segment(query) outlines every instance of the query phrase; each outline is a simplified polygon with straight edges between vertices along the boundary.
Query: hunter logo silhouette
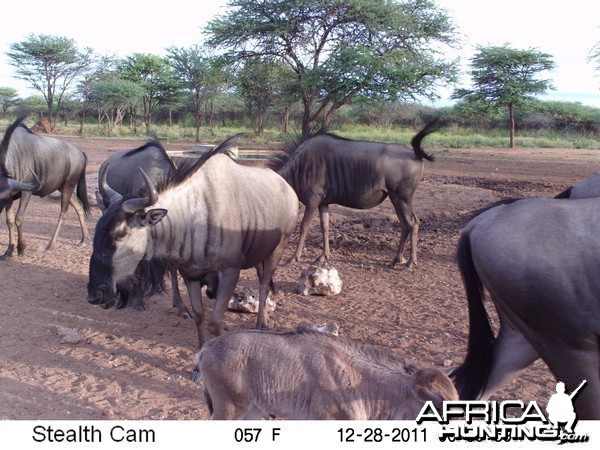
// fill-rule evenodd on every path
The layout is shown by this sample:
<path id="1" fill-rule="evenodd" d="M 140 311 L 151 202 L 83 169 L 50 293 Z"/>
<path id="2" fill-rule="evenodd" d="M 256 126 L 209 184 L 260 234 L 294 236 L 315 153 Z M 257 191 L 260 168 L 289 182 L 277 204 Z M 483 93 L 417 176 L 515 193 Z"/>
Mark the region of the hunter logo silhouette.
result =
<path id="1" fill-rule="evenodd" d="M 557 428 L 559 428 L 561 423 L 565 424 L 564 430 L 568 433 L 574 433 L 573 427 L 577 418 L 573 405 L 573 399 L 577 394 L 586 384 L 588 380 L 583 380 L 581 384 L 570 394 L 565 394 L 565 384 L 562 382 L 558 382 L 556 386 L 556 394 L 553 394 L 549 401 L 546 409 L 550 422 Z"/>

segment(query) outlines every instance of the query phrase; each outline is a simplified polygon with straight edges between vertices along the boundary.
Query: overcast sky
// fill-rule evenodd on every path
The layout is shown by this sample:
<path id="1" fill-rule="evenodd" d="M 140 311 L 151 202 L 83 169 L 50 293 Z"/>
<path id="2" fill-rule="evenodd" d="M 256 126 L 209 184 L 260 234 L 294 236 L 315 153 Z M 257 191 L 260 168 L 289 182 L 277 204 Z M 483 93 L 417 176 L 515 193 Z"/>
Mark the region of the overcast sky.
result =
<path id="1" fill-rule="evenodd" d="M 106 0 L 83 3 L 79 0 L 30 0 L 24 3 L 12 1 L 7 2 L 1 7 L 2 21 L 0 28 L 0 86 L 16 87 L 22 96 L 31 95 L 22 81 L 13 78 L 13 67 L 8 64 L 6 54 L 11 43 L 24 41 L 28 34 L 47 34 L 72 38 L 80 48 L 91 47 L 99 54 L 123 57 L 136 52 L 164 55 L 164 49 L 169 46 L 188 47 L 201 41 L 203 26 L 226 7 L 228 0 L 169 0 L 163 3 L 132 0 Z M 500 45 L 507 43 L 512 47 L 522 49 L 534 48 L 552 55 L 557 68 L 548 75 L 556 89 L 550 92 L 548 98 L 567 101 L 577 101 L 600 108 L 600 74 L 586 59 L 591 49 L 600 39 L 600 2 L 591 0 L 571 0 L 567 2 L 549 2 L 545 0 L 436 0 L 437 4 L 447 9 L 463 39 L 460 49 L 448 52 L 449 56 L 461 56 L 465 72 L 477 45 Z M 446 104 L 453 87 L 440 90 L 441 104 Z"/>

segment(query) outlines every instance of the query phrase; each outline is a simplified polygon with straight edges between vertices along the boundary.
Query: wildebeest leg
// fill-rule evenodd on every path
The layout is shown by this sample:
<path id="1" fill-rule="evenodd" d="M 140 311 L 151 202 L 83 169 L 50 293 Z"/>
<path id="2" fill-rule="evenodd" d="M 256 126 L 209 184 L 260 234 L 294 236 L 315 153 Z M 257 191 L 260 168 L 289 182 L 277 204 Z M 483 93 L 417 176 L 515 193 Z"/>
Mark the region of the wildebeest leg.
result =
<path id="1" fill-rule="evenodd" d="M 23 225 L 24 221 L 24 214 L 32 194 L 28 192 L 23 191 L 21 197 L 18 209 L 15 218 L 15 224 L 17 228 L 17 252 L 20 257 L 25 254 L 26 245 L 24 235 Z"/>
<path id="2" fill-rule="evenodd" d="M 494 345 L 493 354 L 492 365 L 489 378 L 485 388 L 481 396 L 481 400 L 486 400 L 504 385 L 516 377 L 518 373 L 530 365 L 539 358 L 539 354 L 532 346 L 524 336 L 506 320 L 501 319 L 501 325 L 498 337 Z"/>
<path id="3" fill-rule="evenodd" d="M 394 267 L 398 262 L 404 263 L 403 254 L 406 241 L 410 232 L 411 244 L 411 251 L 407 266 L 407 268 L 417 264 L 417 247 L 418 237 L 419 221 L 415 214 L 413 213 L 411 200 L 390 193 L 390 199 L 394 207 L 402 229 L 398 249 L 396 255 L 389 265 L 390 267 Z"/>
<path id="4" fill-rule="evenodd" d="M 323 250 L 322 254 L 318 257 L 315 263 L 320 263 L 330 258 L 329 235 L 329 205 L 319 205 L 319 212 L 320 224 L 323 237 Z"/>
<path id="5" fill-rule="evenodd" d="M 72 196 L 75 189 L 76 184 L 65 183 L 61 189 L 60 204 L 60 213 L 58 216 L 58 222 L 55 229 L 51 239 L 46 247 L 46 251 L 49 252 L 53 248 L 59 233 L 68 211 Z M 82 227 L 82 232 L 86 228 Z M 87 229 L 83 232 L 87 234 Z"/>
<path id="6" fill-rule="evenodd" d="M 262 263 L 262 270 L 258 270 L 260 287 L 259 290 L 259 307 L 256 325 L 257 329 L 267 329 L 273 325 L 273 324 L 269 322 L 266 302 L 271 288 L 274 288 L 272 279 L 275 271 L 283 255 L 283 253 L 289 241 L 289 236 L 284 235 L 278 245 L 269 257 Z"/>
<path id="7" fill-rule="evenodd" d="M 214 309 L 208 322 L 208 331 L 217 336 L 223 333 L 223 318 L 229 301 L 233 295 L 240 275 L 240 268 L 227 268 L 219 271 L 219 275 L 218 286 Z"/>
<path id="8" fill-rule="evenodd" d="M 184 278 L 188 292 L 192 309 L 188 311 L 189 315 L 191 316 L 195 323 L 197 329 L 199 344 L 200 349 L 208 339 L 208 335 L 203 323 L 204 319 L 204 309 L 202 300 L 201 285 L 200 281 L 191 281 Z"/>
<path id="9" fill-rule="evenodd" d="M 76 212 L 80 225 L 82 233 L 82 237 L 79 245 L 83 245 L 89 237 L 89 235 L 85 221 L 85 215 L 82 206 L 76 196 L 72 195 L 69 201 L 70 204 Z"/>
<path id="10" fill-rule="evenodd" d="M 46 251 L 51 251 L 54 246 L 61 228 L 67 212 L 70 201 L 74 191 L 75 186 L 73 185 L 65 184 L 61 190 L 61 210 L 59 216 L 57 225 L 53 235 L 51 239 L 46 248 Z"/>
<path id="11" fill-rule="evenodd" d="M 177 269 L 171 269 L 170 272 L 171 287 L 172 291 L 173 305 L 174 308 L 177 308 L 177 313 L 180 317 L 184 318 L 188 318 L 189 314 L 187 313 L 185 305 L 183 301 L 179 290 L 177 273 Z"/>
<path id="12" fill-rule="evenodd" d="M 8 231 L 9 239 L 9 244 L 7 249 L 4 255 L 0 256 L 0 260 L 5 259 L 11 258 L 13 255 L 15 247 L 15 233 L 14 229 L 15 221 L 15 215 L 13 207 L 13 201 L 12 199 L 7 202 L 5 206 L 6 218 L 6 222 Z"/>
<path id="13" fill-rule="evenodd" d="M 318 206 L 318 202 L 313 202 L 306 205 L 306 206 L 302 220 L 300 226 L 300 232 L 297 246 L 294 254 L 285 264 L 286 267 L 296 262 L 299 262 L 304 244 L 309 225 L 313 217 L 317 210 Z"/>

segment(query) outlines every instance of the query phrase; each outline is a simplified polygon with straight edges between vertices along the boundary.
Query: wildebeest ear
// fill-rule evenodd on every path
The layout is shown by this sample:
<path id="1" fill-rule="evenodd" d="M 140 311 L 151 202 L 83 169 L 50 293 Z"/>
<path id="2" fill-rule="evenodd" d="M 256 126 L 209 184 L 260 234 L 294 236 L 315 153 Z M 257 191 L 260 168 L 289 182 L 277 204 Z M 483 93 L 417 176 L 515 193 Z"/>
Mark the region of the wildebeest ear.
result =
<path id="1" fill-rule="evenodd" d="M 437 410 L 441 408 L 444 400 L 458 400 L 458 395 L 454 386 L 449 378 L 439 370 L 433 368 L 419 370 L 415 376 L 415 380 L 412 389 L 413 396 L 418 400 L 423 402 L 432 401 Z"/>
<path id="2" fill-rule="evenodd" d="M 155 209 L 151 209 L 143 216 L 141 218 L 139 225 L 143 227 L 150 227 L 155 225 L 161 221 L 167 214 L 168 210 L 160 208 Z"/>

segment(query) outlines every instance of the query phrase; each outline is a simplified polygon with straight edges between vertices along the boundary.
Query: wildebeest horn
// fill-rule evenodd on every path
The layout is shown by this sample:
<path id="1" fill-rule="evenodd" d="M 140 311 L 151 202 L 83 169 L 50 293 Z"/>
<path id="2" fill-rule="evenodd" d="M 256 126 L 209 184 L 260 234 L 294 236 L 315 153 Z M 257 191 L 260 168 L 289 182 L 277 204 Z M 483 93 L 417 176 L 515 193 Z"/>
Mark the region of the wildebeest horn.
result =
<path id="1" fill-rule="evenodd" d="M 14 179 L 10 178 L 7 179 L 9 189 L 12 191 L 35 191 L 41 188 L 41 182 L 39 178 L 31 168 L 28 168 L 34 177 L 35 183 L 26 183 L 20 182 Z"/>
<path id="2" fill-rule="evenodd" d="M 108 163 L 102 175 L 100 186 L 100 193 L 103 199 L 107 198 L 110 206 L 114 202 L 119 201 L 123 198 L 121 194 L 113 190 L 108 184 L 106 179 L 109 165 Z"/>
<path id="3" fill-rule="evenodd" d="M 142 168 L 139 169 L 146 182 L 148 189 L 148 197 L 142 198 L 137 198 L 125 201 L 123 204 L 123 209 L 125 212 L 134 213 L 149 206 L 154 205 L 158 200 L 158 193 L 156 187 L 152 181 Z"/>

